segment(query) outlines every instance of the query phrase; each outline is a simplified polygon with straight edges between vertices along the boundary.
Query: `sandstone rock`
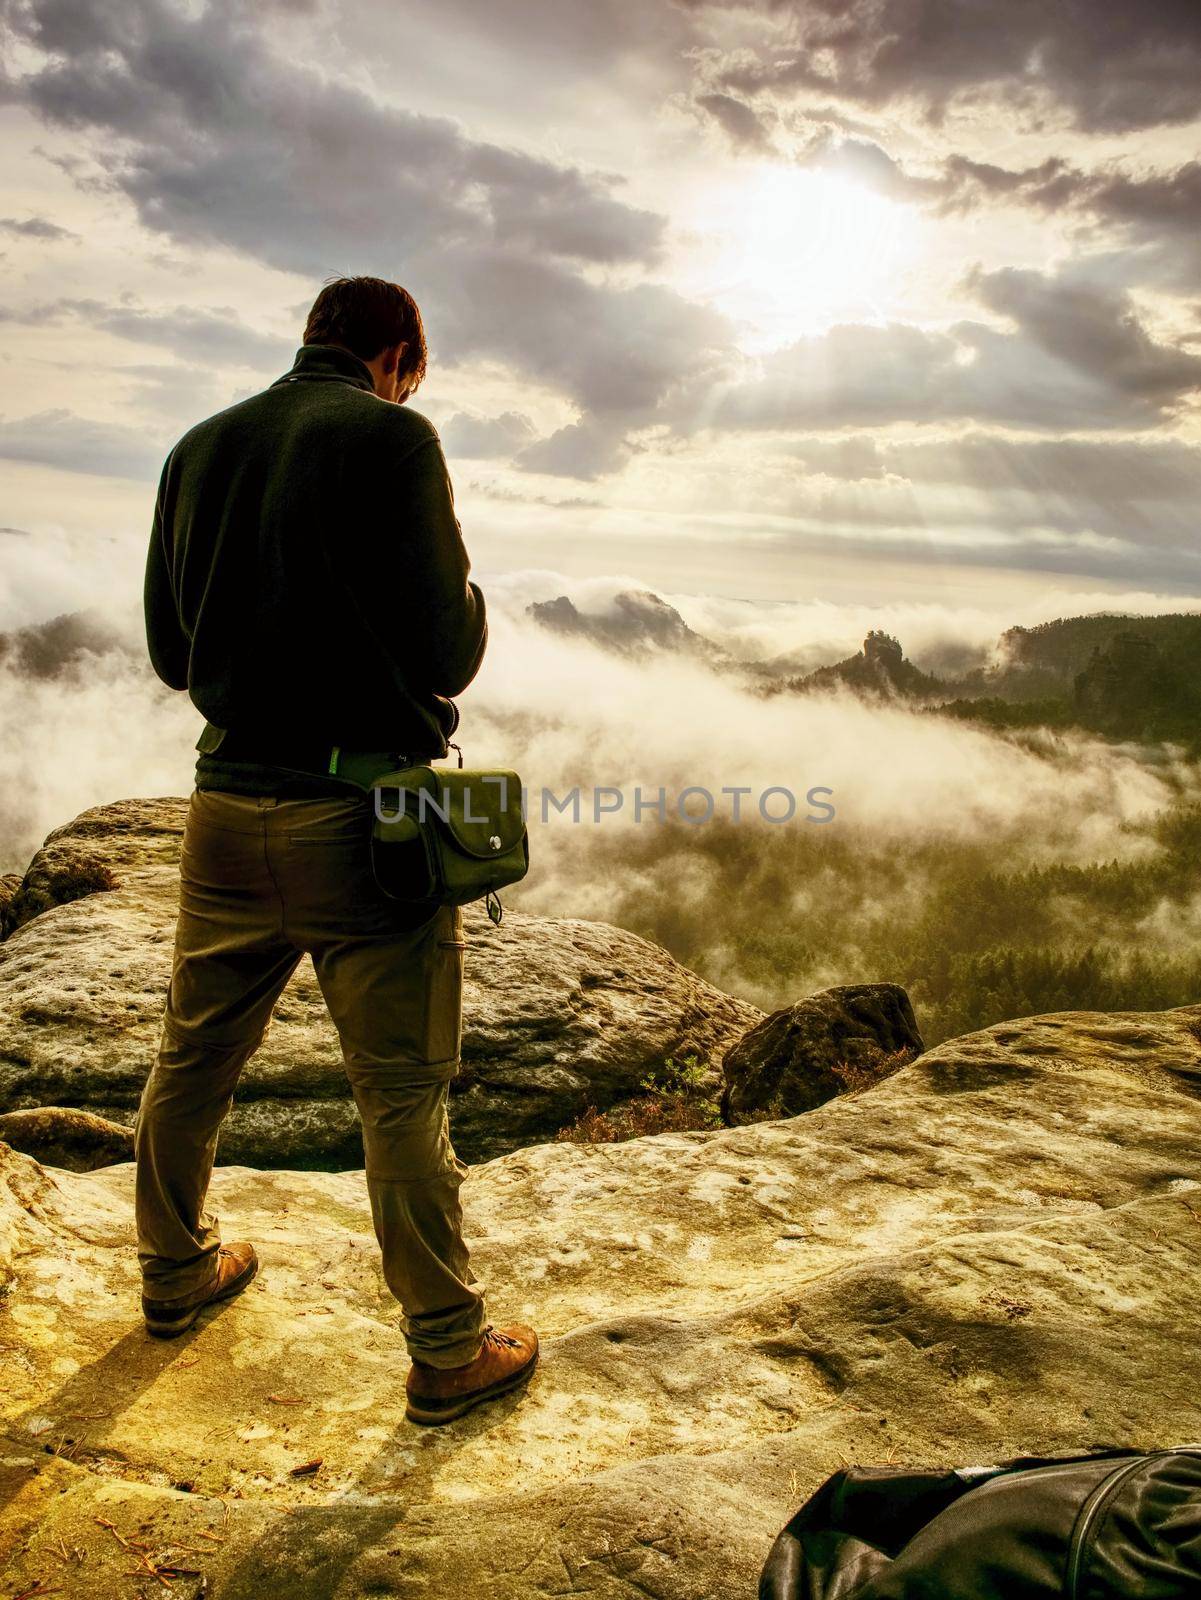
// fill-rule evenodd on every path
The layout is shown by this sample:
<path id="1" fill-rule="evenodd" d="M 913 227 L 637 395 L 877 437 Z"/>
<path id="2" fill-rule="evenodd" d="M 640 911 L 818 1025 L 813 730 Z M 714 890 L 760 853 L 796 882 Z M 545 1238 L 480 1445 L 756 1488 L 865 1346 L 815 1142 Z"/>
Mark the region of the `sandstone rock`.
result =
<path id="1" fill-rule="evenodd" d="M 801 1499 L 842 1460 L 947 1465 L 1113 1442 L 1144 1446 L 1201 1438 L 1196 1287 L 1201 1255 L 1201 1006 L 1159 1014 L 1064 1014 L 1005 1025 L 934 1048 L 864 1095 L 838 1098 L 802 1118 L 597 1147 L 544 1144 L 473 1169 L 462 1191 L 475 1267 L 497 1316 L 531 1320 L 544 1334 L 544 1359 L 531 1387 L 438 1431 L 403 1421 L 404 1347 L 380 1276 L 362 1175 L 218 1170 L 212 1195 L 228 1236 L 255 1239 L 264 1265 L 257 1284 L 176 1343 L 151 1342 L 139 1329 L 128 1167 L 87 1175 L 53 1173 L 16 1154 L 0 1163 L 0 1337 L 5 1366 L 0 1535 L 4 1593 L 58 1583 L 93 1597 L 134 1593 L 130 1557 L 98 1516 L 163 1557 L 182 1544 L 213 1600 L 359 1600 L 368 1596 L 703 1600 L 750 1594 L 772 1538 Z M 85 1556 L 78 1571 L 55 1557 L 59 1539 Z M 320 1456 L 319 1472 L 299 1480 L 290 1469 Z"/>
<path id="2" fill-rule="evenodd" d="M 706 985 L 658 947 L 607 924 L 507 914 L 499 930 L 474 906 L 468 909 L 463 1070 L 452 1087 L 455 1146 L 464 1160 L 479 1160 L 552 1135 L 591 1104 L 603 1108 L 628 1095 L 669 1056 L 719 1060 L 724 1049 L 763 1013 Z M 170 969 L 177 896 L 178 854 L 187 801 L 168 798 L 121 801 L 92 809 L 51 834 L 26 874 L 26 887 L 46 904 L 0 946 L 0 1111 L 49 1104 L 78 1107 L 129 1124 L 155 1051 Z M 362 1165 L 359 1124 L 343 1071 L 336 1035 L 306 956 L 276 1008 L 268 1036 L 249 1065 L 222 1137 L 221 1159 L 262 1165 L 342 1168 Z M 97 885 L 110 873 L 117 887 L 52 904 L 65 864 L 86 859 Z"/>
<path id="3" fill-rule="evenodd" d="M 38 853 L 8 900 L 5 911 L 5 936 L 52 907 L 117 887 L 117 881 L 107 862 L 94 852 L 77 848 L 69 836 L 62 840 L 52 834 L 51 839 Z"/>
<path id="4" fill-rule="evenodd" d="M 747 1032 L 727 1053 L 722 1066 L 725 1083 L 721 1102 L 723 1118 L 729 1124 L 804 1113 L 843 1093 L 869 1087 L 919 1054 L 924 1047 L 906 990 L 896 984 L 878 983 L 830 987 L 772 1014 Z"/>
<path id="5" fill-rule="evenodd" d="M 91 1113 L 72 1108 L 41 1107 L 0 1114 L 0 1140 L 14 1149 L 51 1165 L 81 1173 L 133 1159 L 133 1134 L 130 1128 Z"/>
<path id="6" fill-rule="evenodd" d="M 23 880 L 21 874 L 10 873 L 0 875 L 0 938 L 5 938 L 16 924 L 16 914 L 13 908 L 13 902 L 21 888 Z"/>

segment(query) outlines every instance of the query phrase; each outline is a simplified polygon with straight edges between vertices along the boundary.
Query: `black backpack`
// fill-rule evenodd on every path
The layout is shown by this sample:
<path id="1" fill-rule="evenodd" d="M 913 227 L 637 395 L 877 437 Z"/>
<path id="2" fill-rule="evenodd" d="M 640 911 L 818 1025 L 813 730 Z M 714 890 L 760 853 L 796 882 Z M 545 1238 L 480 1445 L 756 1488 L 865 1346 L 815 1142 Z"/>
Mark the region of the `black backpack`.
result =
<path id="1" fill-rule="evenodd" d="M 1201 1600 L 1201 1444 L 1144 1453 L 1114 1449 L 1068 1458 L 1022 1458 L 996 1465 L 945 1472 L 855 1467 L 836 1473 L 824 1483 L 777 1537 L 759 1582 L 761 1600 L 1085 1600 Z"/>

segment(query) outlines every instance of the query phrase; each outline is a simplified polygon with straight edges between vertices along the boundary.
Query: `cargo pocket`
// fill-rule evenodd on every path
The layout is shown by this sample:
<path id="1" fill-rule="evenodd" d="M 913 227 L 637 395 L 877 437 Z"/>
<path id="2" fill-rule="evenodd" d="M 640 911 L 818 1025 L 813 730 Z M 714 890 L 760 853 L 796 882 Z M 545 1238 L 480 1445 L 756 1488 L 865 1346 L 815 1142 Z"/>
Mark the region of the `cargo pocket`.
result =
<path id="1" fill-rule="evenodd" d="M 425 1053 L 428 1064 L 458 1062 L 461 1046 L 463 969 L 465 945 L 461 907 L 444 905 L 436 914 L 426 947 L 426 1010 Z"/>

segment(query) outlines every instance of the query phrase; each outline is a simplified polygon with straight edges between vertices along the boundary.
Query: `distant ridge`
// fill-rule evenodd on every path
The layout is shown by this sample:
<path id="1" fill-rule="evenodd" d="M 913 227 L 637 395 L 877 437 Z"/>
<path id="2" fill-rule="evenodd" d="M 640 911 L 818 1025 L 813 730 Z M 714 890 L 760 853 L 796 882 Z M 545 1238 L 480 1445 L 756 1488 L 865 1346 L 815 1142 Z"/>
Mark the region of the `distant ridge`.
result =
<path id="1" fill-rule="evenodd" d="M 548 601 L 531 603 L 526 609 L 528 615 L 549 631 L 565 636 L 586 639 L 618 653 L 641 655 L 653 650 L 669 650 L 717 661 L 724 658 L 724 652 L 714 643 L 693 630 L 674 607 L 650 590 L 624 590 L 616 595 L 607 609 L 598 613 L 582 613 L 568 596 L 562 595 Z"/>
<path id="2" fill-rule="evenodd" d="M 919 709 L 1005 729 L 1074 727 L 1115 739 L 1175 742 L 1201 754 L 1201 613 L 1180 613 L 1145 616 L 1122 612 L 1098 613 L 1006 629 L 999 638 L 994 663 L 951 676 L 927 672 L 906 656 L 901 640 L 883 630 L 872 629 L 856 654 L 799 674 L 785 656 L 769 661 L 738 661 L 686 624 L 676 609 L 651 591 L 623 591 L 603 613 L 582 613 L 567 596 L 529 606 L 526 612 L 543 627 L 624 654 L 674 651 L 741 675 L 754 692 L 765 695 L 808 694 L 844 688 L 863 698 L 904 700 Z"/>

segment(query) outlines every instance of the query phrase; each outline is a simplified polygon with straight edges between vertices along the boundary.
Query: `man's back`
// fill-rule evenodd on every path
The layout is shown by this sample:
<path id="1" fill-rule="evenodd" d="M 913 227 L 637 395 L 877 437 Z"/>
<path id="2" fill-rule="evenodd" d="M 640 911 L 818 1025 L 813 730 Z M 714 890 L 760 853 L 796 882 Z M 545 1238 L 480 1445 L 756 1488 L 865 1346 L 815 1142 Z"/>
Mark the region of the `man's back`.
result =
<path id="1" fill-rule="evenodd" d="M 146 576 L 146 614 L 151 657 L 160 676 L 174 687 L 188 688 L 198 709 L 215 725 L 281 744 L 291 738 L 348 746 L 443 754 L 458 717 L 451 700 L 478 670 L 486 638 L 484 598 L 472 583 L 438 435 L 426 417 L 376 396 L 370 371 L 358 357 L 336 346 L 304 345 L 292 370 L 263 392 L 198 424 L 173 449 L 162 474 Z"/>

